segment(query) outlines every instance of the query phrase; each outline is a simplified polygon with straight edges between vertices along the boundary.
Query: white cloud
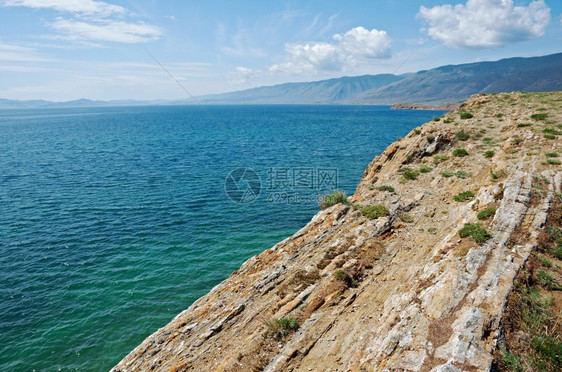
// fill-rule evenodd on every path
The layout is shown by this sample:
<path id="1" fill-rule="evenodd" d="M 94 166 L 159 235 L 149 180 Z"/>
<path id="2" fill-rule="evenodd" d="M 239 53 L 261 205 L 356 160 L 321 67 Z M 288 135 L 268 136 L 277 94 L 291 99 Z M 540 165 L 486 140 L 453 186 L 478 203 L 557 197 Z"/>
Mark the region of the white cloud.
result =
<path id="1" fill-rule="evenodd" d="M 231 84 L 241 84 L 245 83 L 250 79 L 256 76 L 257 74 L 255 71 L 249 68 L 238 66 L 236 68 L 234 72 L 230 72 L 227 76 Z"/>
<path id="2" fill-rule="evenodd" d="M 499 46 L 515 42 L 533 39 L 542 36 L 550 20 L 550 10 L 543 0 L 534 0 L 527 6 L 514 6 L 513 0 L 468 0 L 465 5 L 461 4 L 453 6 L 449 4 L 428 8 L 421 6 L 417 16 L 427 22 L 428 26 L 425 30 L 433 39 L 440 40 L 446 45 L 461 48 L 485 48 Z"/>
<path id="3" fill-rule="evenodd" d="M 27 47 L 9 44 L 7 44 L 0 42 L 0 62 L 32 62 L 47 61 L 47 60 L 37 55 L 35 49 Z"/>
<path id="4" fill-rule="evenodd" d="M 391 54 L 391 40 L 385 31 L 381 31 L 374 29 L 370 31 L 362 27 L 356 27 L 343 34 L 337 34 L 333 36 L 334 42 L 313 42 L 301 44 L 286 44 L 285 49 L 287 54 L 285 62 L 271 66 L 269 70 L 274 73 L 289 73 L 293 74 L 312 73 L 322 70 L 343 71 L 366 62 L 370 59 L 390 58 Z"/>
<path id="5" fill-rule="evenodd" d="M 58 17 L 53 22 L 47 22 L 48 26 L 59 32 L 59 36 L 45 35 L 44 38 L 80 41 L 84 45 L 86 41 L 99 41 L 129 43 L 139 43 L 157 39 L 162 35 L 162 31 L 159 27 L 142 22 L 134 22 L 126 21 L 125 18 L 131 16 L 127 9 L 120 6 L 101 1 L 89 0 L 0 0 L 0 4 L 6 7 L 26 7 L 34 9 L 51 9 L 60 12 L 67 12 L 72 13 L 71 19 Z"/>
<path id="6" fill-rule="evenodd" d="M 117 13 L 125 13 L 125 9 L 123 7 L 100 1 L 88 0 L 2 0 L 2 6 L 13 6 L 26 7 L 38 9 L 53 9 L 58 11 L 62 11 L 87 14 L 106 15 Z"/>
<path id="7" fill-rule="evenodd" d="M 108 20 L 95 23 L 89 23 L 82 21 L 59 18 L 49 25 L 54 29 L 66 33 L 65 39 L 72 40 L 91 40 L 130 43 L 146 42 L 152 40 L 158 39 L 162 32 L 159 28 L 154 26 L 143 23 L 129 23 L 121 21 L 114 21 Z"/>

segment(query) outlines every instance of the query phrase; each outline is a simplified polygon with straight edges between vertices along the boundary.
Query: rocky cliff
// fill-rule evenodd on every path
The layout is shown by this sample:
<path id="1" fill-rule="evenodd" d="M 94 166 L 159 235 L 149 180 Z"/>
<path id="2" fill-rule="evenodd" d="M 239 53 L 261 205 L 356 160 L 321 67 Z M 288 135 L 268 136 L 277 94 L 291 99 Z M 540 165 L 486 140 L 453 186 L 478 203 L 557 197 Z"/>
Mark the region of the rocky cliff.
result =
<path id="1" fill-rule="evenodd" d="M 148 338 L 120 362 L 112 371 L 162 370 L 225 371 L 332 371 L 389 370 L 428 371 L 489 370 L 502 333 L 502 316 L 516 276 L 537 245 L 553 203 L 558 200 L 562 175 L 559 164 L 562 93 L 517 93 L 473 96 L 455 112 L 415 129 L 404 138 L 392 144 L 369 164 L 353 196 L 321 211 L 297 233 L 244 263 L 241 268 Z"/>

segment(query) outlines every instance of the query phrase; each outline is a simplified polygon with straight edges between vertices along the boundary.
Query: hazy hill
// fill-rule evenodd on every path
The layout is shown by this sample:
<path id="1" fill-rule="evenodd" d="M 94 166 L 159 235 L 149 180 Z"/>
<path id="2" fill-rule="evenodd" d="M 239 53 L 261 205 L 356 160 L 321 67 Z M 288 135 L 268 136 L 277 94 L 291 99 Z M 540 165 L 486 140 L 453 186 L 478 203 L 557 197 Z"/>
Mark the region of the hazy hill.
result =
<path id="1" fill-rule="evenodd" d="M 341 102 L 354 99 L 362 93 L 375 90 L 381 87 L 404 79 L 407 75 L 378 74 L 380 75 L 369 75 L 350 77 L 344 77 L 314 82 L 294 83 L 288 83 L 272 86 L 261 87 L 222 94 L 210 95 L 201 97 L 201 101 L 205 103 L 252 104 L 328 104 Z"/>
<path id="2" fill-rule="evenodd" d="M 397 76 L 389 74 L 337 78 L 328 80 L 305 83 L 290 83 L 201 97 L 201 101 L 205 103 L 246 104 L 272 103 L 317 104 L 347 103 L 356 104 L 393 104 L 399 102 L 411 102 L 433 104 L 460 102 L 477 93 L 523 91 L 553 91 L 562 90 L 562 53 L 545 56 L 528 58 L 512 58 L 496 61 L 444 66 L 428 70 L 420 71 L 414 74 Z"/>
<path id="3" fill-rule="evenodd" d="M 290 83 L 198 97 L 203 104 L 378 104 L 413 103 L 431 105 L 460 102 L 477 93 L 524 91 L 562 91 L 562 52 L 548 56 L 525 58 L 512 58 L 491 62 L 481 62 L 457 65 L 448 65 L 411 74 L 396 75 L 390 74 L 368 75 L 336 78 L 314 82 Z M 187 98 L 183 100 L 163 100 L 141 101 L 126 100 L 116 101 L 93 101 L 84 99 L 66 102 L 52 102 L 41 100 L 19 101 L 0 99 L 0 109 L 28 108 L 70 107 L 126 106 L 147 105 L 182 105 L 195 103 Z"/>
<path id="4" fill-rule="evenodd" d="M 522 58 L 511 58 L 493 62 L 482 62 L 466 64 L 445 66 L 418 72 L 406 78 L 377 90 L 370 90 L 350 100 L 350 103 L 392 104 L 398 102 L 437 103 L 463 101 L 472 94 L 479 93 L 523 91 L 555 91 L 562 90 L 562 53 L 542 57 Z"/>

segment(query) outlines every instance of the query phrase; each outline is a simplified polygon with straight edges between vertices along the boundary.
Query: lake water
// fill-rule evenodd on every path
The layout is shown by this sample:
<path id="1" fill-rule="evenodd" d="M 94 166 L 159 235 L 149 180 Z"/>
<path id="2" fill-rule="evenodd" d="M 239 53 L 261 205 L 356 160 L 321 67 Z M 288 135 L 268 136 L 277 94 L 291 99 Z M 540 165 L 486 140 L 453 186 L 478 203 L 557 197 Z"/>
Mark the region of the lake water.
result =
<path id="1" fill-rule="evenodd" d="M 0 110 L 0 371 L 99 371 L 108 370 L 144 339 L 237 269 L 244 261 L 297 231 L 318 211 L 316 196 L 338 188 L 352 194 L 367 164 L 398 137 L 443 112 L 390 110 L 388 106 L 327 106 L 268 105 L 262 106 L 209 106 L 206 111 L 194 106 L 173 106 L 15 110 Z"/>

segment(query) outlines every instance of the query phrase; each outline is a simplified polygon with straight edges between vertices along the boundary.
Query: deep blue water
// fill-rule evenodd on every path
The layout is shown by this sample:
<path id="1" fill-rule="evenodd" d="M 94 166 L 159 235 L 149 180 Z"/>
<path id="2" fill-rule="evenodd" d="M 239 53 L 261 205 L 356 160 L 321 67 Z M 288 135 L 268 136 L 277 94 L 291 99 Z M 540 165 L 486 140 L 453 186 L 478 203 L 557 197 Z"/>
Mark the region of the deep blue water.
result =
<path id="1" fill-rule="evenodd" d="M 131 107 L 0 111 L 0 370 L 5 371 L 97 371 L 108 370 L 151 333 L 163 325 L 239 267 L 242 262 L 296 232 L 319 210 L 314 196 L 336 188 L 352 194 L 367 164 L 394 140 L 442 112 L 390 110 L 387 106 L 210 106 L 210 115 L 197 107 Z M 234 203 L 225 192 L 225 181 L 232 170 L 243 167 L 253 169 L 245 174 L 233 173 L 240 190 L 260 191 L 259 197 L 249 204 Z M 241 193 L 232 192 L 231 183 L 226 184 L 235 200 Z"/>

